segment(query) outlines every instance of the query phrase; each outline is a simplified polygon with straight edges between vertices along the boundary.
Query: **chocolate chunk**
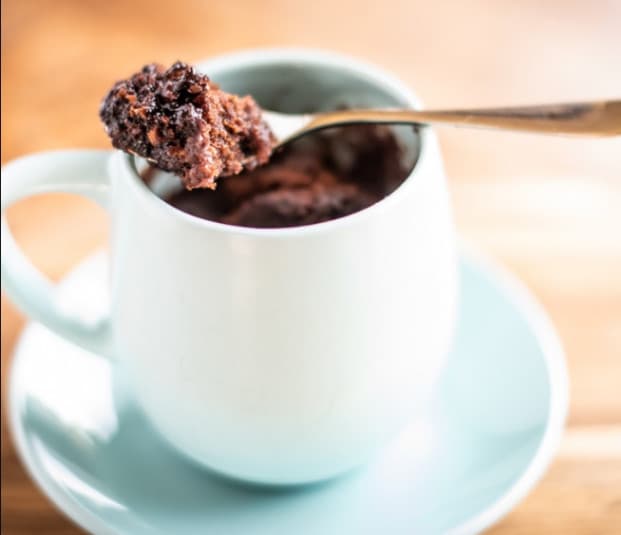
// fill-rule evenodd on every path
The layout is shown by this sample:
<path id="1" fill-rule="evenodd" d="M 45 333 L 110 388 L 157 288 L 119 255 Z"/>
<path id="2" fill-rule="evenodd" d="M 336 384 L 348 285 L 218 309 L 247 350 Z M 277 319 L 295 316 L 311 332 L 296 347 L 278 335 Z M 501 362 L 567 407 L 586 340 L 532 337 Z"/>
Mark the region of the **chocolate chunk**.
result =
<path id="1" fill-rule="evenodd" d="M 100 116 L 115 147 L 147 159 L 163 170 L 179 175 L 187 189 L 202 188 L 215 189 L 217 177 L 238 174 L 245 170 L 251 170 L 267 162 L 271 155 L 274 138 L 267 124 L 262 120 L 260 108 L 250 96 L 241 97 L 224 92 L 206 76 L 195 72 L 193 68 L 185 63 L 178 62 L 167 69 L 161 65 L 151 64 L 129 78 L 116 83 L 105 98 L 100 108 Z"/>

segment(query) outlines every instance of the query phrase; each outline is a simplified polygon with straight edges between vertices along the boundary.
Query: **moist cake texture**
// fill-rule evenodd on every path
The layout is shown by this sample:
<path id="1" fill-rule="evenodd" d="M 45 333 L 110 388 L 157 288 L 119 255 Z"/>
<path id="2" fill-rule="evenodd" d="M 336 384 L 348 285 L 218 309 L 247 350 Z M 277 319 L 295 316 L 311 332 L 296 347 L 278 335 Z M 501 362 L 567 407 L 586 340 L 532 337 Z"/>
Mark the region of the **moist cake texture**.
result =
<path id="1" fill-rule="evenodd" d="M 266 123 L 262 120 L 260 108 L 251 96 L 238 96 L 224 92 L 205 75 L 197 73 L 189 64 L 178 62 L 167 69 L 160 64 L 150 64 L 129 78 L 116 83 L 103 100 L 99 114 L 113 145 L 117 148 L 147 159 L 159 168 L 178 175 L 187 189 L 204 188 L 215 189 L 218 177 L 238 174 L 245 170 L 252 170 L 268 161 L 271 155 L 274 137 Z"/>

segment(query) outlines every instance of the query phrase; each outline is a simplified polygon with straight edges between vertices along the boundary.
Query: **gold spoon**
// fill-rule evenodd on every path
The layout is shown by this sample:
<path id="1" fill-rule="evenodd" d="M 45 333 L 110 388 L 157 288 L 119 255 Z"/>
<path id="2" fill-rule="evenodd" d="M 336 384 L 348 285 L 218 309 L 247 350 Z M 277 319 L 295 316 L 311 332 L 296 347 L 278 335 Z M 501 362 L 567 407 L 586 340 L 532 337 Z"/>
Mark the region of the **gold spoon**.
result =
<path id="1" fill-rule="evenodd" d="M 276 147 L 314 131 L 330 127 L 351 124 L 445 124 L 455 126 L 477 127 L 547 134 L 582 136 L 612 136 L 621 135 L 621 100 L 604 100 L 599 101 L 519 107 L 491 108 L 487 109 L 434 111 L 407 109 L 350 109 L 297 115 L 263 111 L 263 117 L 276 136 Z"/>

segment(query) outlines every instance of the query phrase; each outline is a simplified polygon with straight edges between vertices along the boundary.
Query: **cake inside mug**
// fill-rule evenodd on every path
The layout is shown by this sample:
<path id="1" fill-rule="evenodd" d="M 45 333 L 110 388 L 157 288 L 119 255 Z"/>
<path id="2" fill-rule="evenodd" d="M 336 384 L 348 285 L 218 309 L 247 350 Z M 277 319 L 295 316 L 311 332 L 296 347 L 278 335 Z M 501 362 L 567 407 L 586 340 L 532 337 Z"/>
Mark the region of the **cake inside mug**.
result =
<path id="1" fill-rule="evenodd" d="M 368 207 L 394 191 L 408 175 L 412 166 L 406 164 L 399 141 L 392 127 L 373 125 L 354 125 L 317 132 L 292 142 L 272 154 L 274 137 L 261 118 L 261 109 L 252 97 L 234 95 L 223 91 L 205 75 L 196 73 L 189 65 L 179 62 L 168 68 L 151 63 L 129 78 L 116 83 L 102 102 L 100 116 L 115 147 L 146 159 L 151 165 L 141 170 L 142 178 L 153 191 L 174 207 L 198 217 L 227 224 L 258 228 L 279 228 L 313 224 L 343 217 Z M 172 172 L 180 179 L 170 181 Z"/>

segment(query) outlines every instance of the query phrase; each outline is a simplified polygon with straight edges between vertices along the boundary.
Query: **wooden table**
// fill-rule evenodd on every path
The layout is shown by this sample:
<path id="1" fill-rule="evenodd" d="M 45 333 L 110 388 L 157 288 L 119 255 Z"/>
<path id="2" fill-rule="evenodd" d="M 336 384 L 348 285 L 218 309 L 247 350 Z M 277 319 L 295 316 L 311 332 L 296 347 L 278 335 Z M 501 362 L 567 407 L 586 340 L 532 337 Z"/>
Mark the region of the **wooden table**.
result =
<path id="1" fill-rule="evenodd" d="M 429 106 L 489 105 L 621 96 L 621 2 L 566 0 L 478 0 L 444 3 L 419 0 L 383 0 L 361 9 L 355 0 L 278 1 L 153 1 L 14 0 L 2 2 L 2 162 L 33 151 L 65 147 L 104 147 L 108 145 L 97 119 L 98 101 L 112 81 L 148 61 L 193 60 L 237 48 L 274 45 L 318 46 L 360 56 L 392 70 L 410 83 Z M 621 141 L 550 139 L 518 135 L 446 129 L 440 133 L 460 234 L 506 263 L 538 295 L 557 326 L 565 346 L 572 382 L 570 421 L 558 457 L 541 483 L 519 507 L 490 531 L 496 535 L 541 534 L 606 534 L 621 533 Z M 55 280 L 106 239 L 106 217 L 85 201 L 66 196 L 48 196 L 27 200 L 10 211 L 10 222 L 17 237 L 36 265 Z M 7 535 L 44 533 L 73 534 L 79 531 L 51 506 L 25 475 L 10 442 L 2 419 L 2 532 Z M 25 320 L 4 296 L 2 300 L 2 380 L 6 384 L 11 351 Z"/>

